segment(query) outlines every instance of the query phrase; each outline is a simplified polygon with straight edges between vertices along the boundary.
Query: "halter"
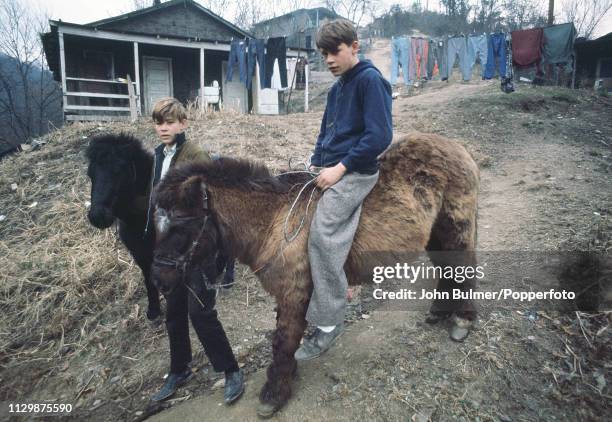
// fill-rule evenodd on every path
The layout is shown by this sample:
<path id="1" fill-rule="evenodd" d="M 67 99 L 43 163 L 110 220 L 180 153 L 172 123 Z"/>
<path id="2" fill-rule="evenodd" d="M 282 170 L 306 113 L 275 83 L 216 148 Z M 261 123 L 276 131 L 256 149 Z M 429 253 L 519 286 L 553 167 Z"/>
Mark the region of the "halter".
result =
<path id="1" fill-rule="evenodd" d="M 211 215 L 208 206 L 208 196 L 204 185 L 203 190 L 204 195 L 203 202 L 203 207 L 204 213 L 196 216 L 175 216 L 168 219 L 172 221 L 185 222 L 201 219 L 203 220 L 199 233 L 188 249 L 185 253 L 176 258 L 171 258 L 163 256 L 154 256 L 153 263 L 160 266 L 164 266 L 173 268 L 177 271 L 181 272 L 180 284 L 182 284 L 190 290 L 203 307 L 203 305 L 199 299 L 186 282 L 187 268 L 191 263 L 196 249 L 199 245 L 207 223 Z M 200 270 L 204 282 L 207 289 L 214 289 L 214 284 L 210 282 L 208 278 L 204 272 Z M 220 232 L 215 220 L 213 219 L 216 229 Z M 173 288 L 170 292 L 174 290 Z"/>

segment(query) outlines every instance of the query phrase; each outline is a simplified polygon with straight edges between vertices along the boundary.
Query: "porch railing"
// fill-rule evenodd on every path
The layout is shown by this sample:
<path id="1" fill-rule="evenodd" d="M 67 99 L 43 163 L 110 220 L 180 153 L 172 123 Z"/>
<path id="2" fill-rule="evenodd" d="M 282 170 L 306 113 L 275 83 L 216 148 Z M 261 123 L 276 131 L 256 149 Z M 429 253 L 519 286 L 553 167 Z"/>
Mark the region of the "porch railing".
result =
<path id="1" fill-rule="evenodd" d="M 136 82 L 132 82 L 129 74 L 126 79 L 105 80 L 101 79 L 66 77 L 66 81 L 86 82 L 106 84 L 114 84 L 127 85 L 128 90 L 128 94 L 76 91 L 67 91 L 63 94 L 65 97 L 88 98 L 124 99 L 128 100 L 129 106 L 124 106 L 85 105 L 79 104 L 68 104 L 68 100 L 64 106 L 65 118 L 68 121 L 105 121 L 128 120 L 133 121 L 137 119 L 139 113 L 137 105 L 139 100 L 135 92 L 135 86 Z M 109 114 L 81 114 L 78 112 L 92 112 L 90 111 L 109 112 L 113 112 Z M 75 114 L 67 113 L 65 112 L 75 112 Z M 118 111 L 125 114 L 117 114 Z"/>

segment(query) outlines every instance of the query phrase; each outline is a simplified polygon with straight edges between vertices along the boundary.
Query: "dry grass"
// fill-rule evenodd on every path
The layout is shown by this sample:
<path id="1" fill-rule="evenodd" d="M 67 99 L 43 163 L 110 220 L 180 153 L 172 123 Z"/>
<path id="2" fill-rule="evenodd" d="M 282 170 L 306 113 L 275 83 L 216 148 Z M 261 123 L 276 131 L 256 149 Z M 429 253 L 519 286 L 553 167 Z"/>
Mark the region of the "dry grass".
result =
<path id="1" fill-rule="evenodd" d="M 131 333 L 131 338 L 113 334 L 128 326 L 145 330 L 140 308 L 146 301 L 140 272 L 119 240 L 114 228 L 102 232 L 89 225 L 86 216 L 90 198 L 90 184 L 87 176 L 84 150 L 90 136 L 109 131 L 122 131 L 134 134 L 152 149 L 156 144 L 154 129 L 145 118 L 135 123 L 76 123 L 53 132 L 42 139 L 47 142 L 40 150 L 24 152 L 3 160 L 0 166 L 0 214 L 6 217 L 0 224 L 0 314 L 0 363 L 4 372 L 0 394 L 0 400 L 20 398 L 31 389 L 29 377 L 7 383 L 4 377 L 25 366 L 34 375 L 33 367 L 39 367 L 42 374 L 51 376 L 53 369 L 87 356 L 101 360 L 105 352 L 135 354 L 146 333 Z M 202 145 L 210 152 L 258 159 L 273 167 L 287 166 L 290 150 L 298 161 L 308 159 L 314 143 L 320 117 L 319 113 L 300 115 L 267 117 L 237 114 L 232 112 L 202 113 L 190 106 L 190 125 L 186 136 Z"/>

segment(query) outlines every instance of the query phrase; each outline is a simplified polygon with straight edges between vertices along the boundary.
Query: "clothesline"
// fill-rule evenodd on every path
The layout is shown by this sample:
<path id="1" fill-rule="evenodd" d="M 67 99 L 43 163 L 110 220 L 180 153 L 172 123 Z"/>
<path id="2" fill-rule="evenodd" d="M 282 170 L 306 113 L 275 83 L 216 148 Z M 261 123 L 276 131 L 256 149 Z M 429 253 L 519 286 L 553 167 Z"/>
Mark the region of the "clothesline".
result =
<path id="1" fill-rule="evenodd" d="M 547 69 L 549 74 L 553 65 L 562 67 L 567 71 L 572 71 L 574 58 L 573 47 L 577 31 L 572 23 L 505 33 L 497 31 L 489 34 L 474 34 L 449 36 L 441 38 L 433 38 L 419 35 L 392 37 L 391 47 L 392 63 L 390 82 L 395 85 L 401 68 L 405 84 L 409 85 L 422 79 L 431 79 L 438 75 L 442 80 L 447 80 L 451 74 L 457 60 L 463 80 L 467 81 L 471 80 L 473 67 L 478 59 L 482 65 L 482 79 L 491 79 L 497 74 L 501 79 L 508 78 L 511 70 L 508 62 L 519 68 L 535 67 L 538 75 L 543 75 L 542 65 L 548 65 Z"/>

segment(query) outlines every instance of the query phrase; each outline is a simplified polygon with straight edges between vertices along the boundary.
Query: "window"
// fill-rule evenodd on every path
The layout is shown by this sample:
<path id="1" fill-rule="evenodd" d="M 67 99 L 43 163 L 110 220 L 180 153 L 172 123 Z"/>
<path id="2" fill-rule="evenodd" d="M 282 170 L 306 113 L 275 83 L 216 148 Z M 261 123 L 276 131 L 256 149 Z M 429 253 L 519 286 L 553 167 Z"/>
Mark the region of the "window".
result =
<path id="1" fill-rule="evenodd" d="M 112 52 L 108 52 L 95 50 L 83 50 L 83 64 L 80 68 L 80 77 L 86 78 L 110 80 L 115 79 L 114 56 Z"/>

